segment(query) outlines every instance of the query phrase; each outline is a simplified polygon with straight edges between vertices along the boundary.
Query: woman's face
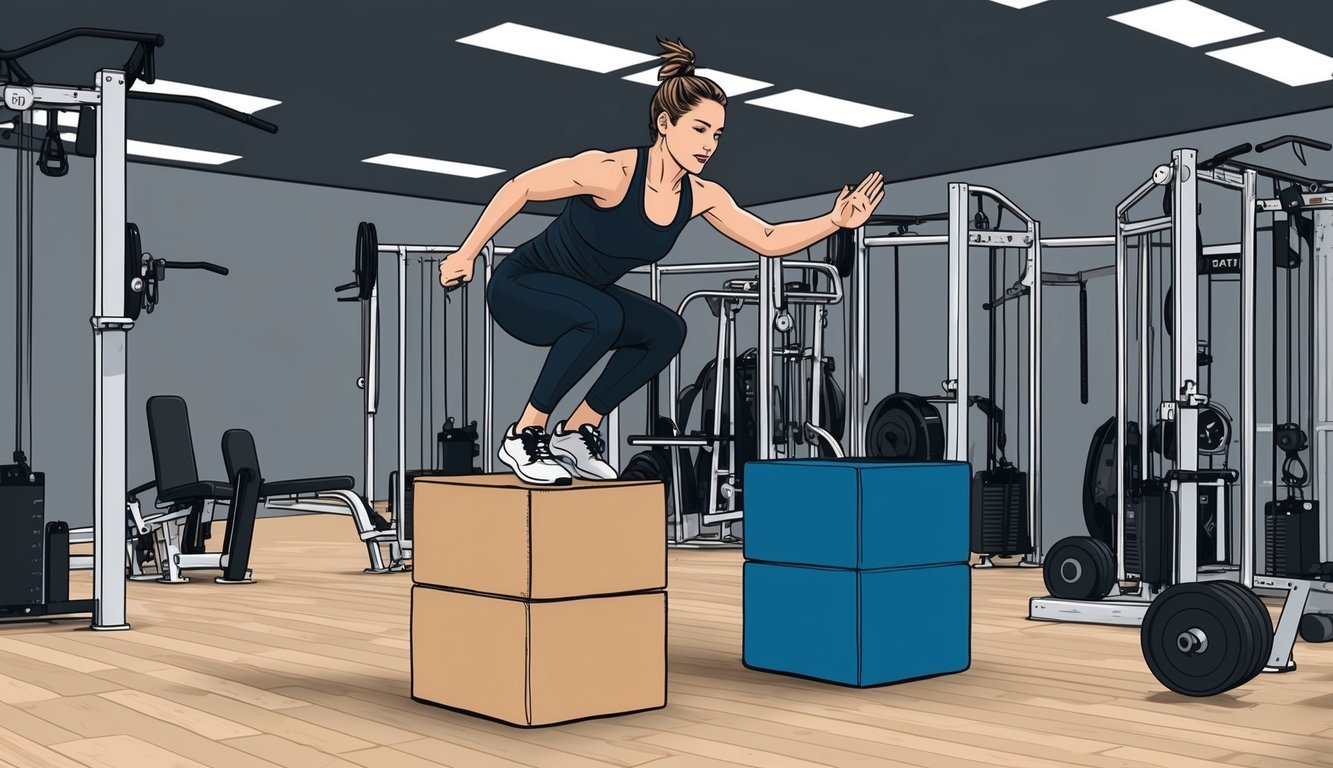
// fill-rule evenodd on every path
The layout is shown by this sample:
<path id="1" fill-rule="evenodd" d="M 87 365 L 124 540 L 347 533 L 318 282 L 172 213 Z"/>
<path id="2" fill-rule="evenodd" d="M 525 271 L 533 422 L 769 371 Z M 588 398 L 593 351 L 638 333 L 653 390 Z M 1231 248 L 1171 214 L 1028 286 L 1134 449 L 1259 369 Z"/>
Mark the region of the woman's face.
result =
<path id="1" fill-rule="evenodd" d="M 688 172 L 696 174 L 700 173 L 717 148 L 722 134 L 725 118 L 725 108 L 716 101 L 703 100 L 673 124 L 665 113 L 659 116 L 658 127 L 663 136 L 668 152 L 679 165 Z"/>

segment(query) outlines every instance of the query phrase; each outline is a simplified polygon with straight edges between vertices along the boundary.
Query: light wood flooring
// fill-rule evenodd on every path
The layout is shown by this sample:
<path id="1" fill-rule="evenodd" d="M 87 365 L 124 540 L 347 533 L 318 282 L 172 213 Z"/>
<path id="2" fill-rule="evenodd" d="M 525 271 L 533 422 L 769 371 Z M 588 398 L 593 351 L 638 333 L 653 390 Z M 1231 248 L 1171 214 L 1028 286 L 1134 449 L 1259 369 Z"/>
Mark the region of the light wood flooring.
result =
<path id="1" fill-rule="evenodd" d="M 689 768 L 716 765 L 793 768 L 816 766 L 1164 766 L 1186 768 L 1226 765 L 1262 768 L 1333 765 L 1333 645 L 1297 645 L 1297 672 L 1264 676 L 1229 694 L 1196 701 L 1167 692 L 1151 677 L 1140 655 L 1137 630 L 1026 621 L 1026 599 L 1042 590 L 1039 570 L 974 571 L 973 667 L 962 674 L 860 691 L 748 670 L 741 665 L 740 551 L 670 551 L 669 693 L 665 710 L 544 729 L 520 729 L 419 704 L 408 698 L 409 574 L 360 574 L 365 558 L 346 517 L 310 516 L 259 520 L 253 563 L 258 584 L 217 586 L 206 571 L 187 585 L 129 584 L 129 632 L 93 633 L 84 620 L 0 626 L 0 766 L 31 768 L 180 766 L 241 767 L 491 768 L 496 766 Z M 87 591 L 86 571 L 74 591 Z"/>

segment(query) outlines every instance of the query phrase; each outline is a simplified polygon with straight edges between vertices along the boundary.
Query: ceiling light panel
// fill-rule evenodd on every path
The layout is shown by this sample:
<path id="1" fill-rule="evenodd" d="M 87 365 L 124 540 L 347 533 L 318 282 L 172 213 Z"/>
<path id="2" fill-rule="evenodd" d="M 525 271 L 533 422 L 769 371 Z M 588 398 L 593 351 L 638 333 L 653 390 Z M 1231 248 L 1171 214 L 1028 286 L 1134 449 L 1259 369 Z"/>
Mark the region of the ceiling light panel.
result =
<path id="1" fill-rule="evenodd" d="M 729 98 L 771 87 L 772 83 L 744 77 L 713 69 L 701 68 L 696 70 L 695 75 L 714 81 Z M 656 68 L 626 76 L 622 79 L 656 87 L 659 83 L 658 74 L 659 69 Z"/>
<path id="2" fill-rule="evenodd" d="M 992 0 L 992 1 L 1012 8 L 1023 9 L 1033 6 L 1046 1 L 1047 0 Z"/>
<path id="3" fill-rule="evenodd" d="M 1333 80 L 1333 58 L 1282 38 L 1274 38 L 1239 46 L 1208 52 L 1209 56 L 1222 60 L 1291 86 L 1298 86 Z"/>
<path id="4" fill-rule="evenodd" d="M 748 100 L 744 103 L 856 127 L 865 127 L 910 117 L 910 114 L 828 96 L 799 89 L 795 89 Z"/>
<path id="5" fill-rule="evenodd" d="M 208 165 L 221 165 L 238 159 L 242 156 L 153 143 L 134 140 L 126 141 L 126 153 L 129 155 Z"/>
<path id="6" fill-rule="evenodd" d="M 1108 17 L 1113 20 L 1151 34 L 1194 48 L 1263 32 L 1263 30 L 1189 0 L 1172 0 L 1166 2 Z"/>
<path id="7" fill-rule="evenodd" d="M 503 172 L 503 169 L 445 160 L 392 153 L 387 153 L 375 157 L 367 158 L 363 162 L 385 166 L 472 178 L 480 178 Z"/>
<path id="8" fill-rule="evenodd" d="M 547 62 L 602 73 L 606 73 L 655 61 L 659 57 L 514 23 L 509 22 L 457 40 L 461 43 Z"/>

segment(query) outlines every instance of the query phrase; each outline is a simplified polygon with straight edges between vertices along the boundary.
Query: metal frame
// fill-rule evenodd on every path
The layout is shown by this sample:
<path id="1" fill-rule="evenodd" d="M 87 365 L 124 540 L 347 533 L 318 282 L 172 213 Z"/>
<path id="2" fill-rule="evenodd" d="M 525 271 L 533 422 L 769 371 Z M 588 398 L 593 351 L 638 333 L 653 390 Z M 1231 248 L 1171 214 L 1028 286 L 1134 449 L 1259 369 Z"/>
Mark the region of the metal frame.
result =
<path id="1" fill-rule="evenodd" d="M 459 245 L 379 244 L 378 254 L 395 256 L 398 295 L 396 360 L 397 386 L 395 481 L 392 489 L 394 509 L 405 509 L 407 439 L 406 418 L 407 304 L 405 300 L 409 257 L 448 255 L 459 250 Z M 358 386 L 363 390 L 364 430 L 363 498 L 374 503 L 376 425 L 380 380 L 378 360 L 380 333 L 378 318 L 379 286 L 377 282 L 368 300 L 362 302 L 362 324 L 368 357 Z M 489 305 L 483 301 L 483 420 L 479 437 L 483 470 L 488 473 L 493 471 L 494 453 L 492 445 L 494 385 L 494 328 Z M 403 560 L 412 558 L 413 542 L 406 535 L 405 528 L 394 521 L 391 530 L 376 534 L 362 529 L 362 539 L 367 543 L 372 563 L 368 572 L 379 573 L 407 570 Z M 362 512 L 356 495 L 337 493 L 290 499 L 270 499 L 267 506 L 303 511 L 324 512 L 337 511 L 345 505 L 360 520 Z M 496 257 L 513 254 L 514 248 L 496 246 L 489 240 L 478 256 L 483 260 L 480 289 L 484 295 L 492 274 Z M 390 543 L 392 561 L 385 567 L 377 543 Z M 332 504 L 326 496 L 335 497 Z"/>
<path id="2" fill-rule="evenodd" d="M 1257 423 L 1256 396 L 1257 214 L 1283 210 L 1279 201 L 1258 198 L 1258 171 L 1242 164 L 1199 170 L 1195 150 L 1181 149 L 1173 152 L 1170 166 L 1163 166 L 1117 208 L 1117 415 L 1118 577 L 1123 583 L 1139 576 L 1127 572 L 1124 555 L 1126 388 L 1133 385 L 1140 389 L 1138 420 L 1147 425 L 1150 414 L 1147 344 L 1139 347 L 1139 381 L 1131 382 L 1125 378 L 1131 330 L 1144 339 L 1149 324 L 1147 300 L 1140 301 L 1132 326 L 1128 315 L 1130 278 L 1125 265 L 1130 236 L 1140 239 L 1138 284 L 1147 277 L 1153 254 L 1142 243 L 1148 233 L 1170 227 L 1173 238 L 1173 386 L 1181 399 L 1158 404 L 1159 413 L 1178 421 L 1176 472 L 1197 470 L 1197 410 L 1209 397 L 1198 389 L 1197 264 L 1195 258 L 1177 258 L 1197 250 L 1197 184 L 1203 181 L 1240 192 L 1242 237 L 1239 244 L 1203 248 L 1204 255 L 1239 253 L 1240 261 L 1241 412 L 1239 493 L 1240 543 L 1237 564 L 1201 570 L 1196 560 L 1198 486 L 1208 481 L 1187 476 L 1173 480 L 1177 511 L 1174 584 L 1215 578 L 1234 579 L 1251 589 L 1285 598 L 1264 672 L 1277 673 L 1295 669 L 1292 653 L 1301 617 L 1308 612 L 1333 613 L 1333 582 L 1262 575 L 1258 546 L 1264 519 L 1258 499 L 1257 445 L 1259 433 L 1273 427 Z M 1311 441 L 1311 475 L 1315 498 L 1325 493 L 1330 477 L 1328 463 L 1332 398 L 1326 384 L 1333 379 L 1333 344 L 1328 327 L 1330 298 L 1333 294 L 1333 200 L 1323 194 L 1304 195 L 1304 204 L 1315 212 L 1316 236 L 1311 262 L 1315 298 L 1311 321 L 1315 352 L 1310 364 L 1321 387 L 1313 388 L 1315 431 Z M 1030 619 L 1139 626 L 1151 601 L 1160 591 L 1140 582 L 1138 593 L 1115 591 L 1103 601 L 1081 601 L 1032 598 L 1029 610 Z M 1126 211 L 1162 184 L 1171 184 L 1173 211 L 1189 211 L 1186 215 L 1130 223 Z M 1332 547 L 1326 525 L 1320 553 L 1326 560 Z M 1140 449 L 1145 467 L 1149 448 L 1145 438 Z"/>
<path id="3" fill-rule="evenodd" d="M 126 413 L 127 335 L 135 323 L 125 315 L 126 149 L 126 72 L 114 69 L 97 70 L 92 88 L 57 87 L 33 85 L 27 109 L 97 106 L 93 204 L 94 234 L 93 264 L 94 282 L 93 307 L 90 323 L 93 334 L 94 377 L 93 466 L 93 601 L 91 628 L 95 630 L 129 630 L 126 615 L 126 482 L 127 466 Z M 22 120 L 31 126 L 30 111 L 23 111 Z"/>
<path id="4" fill-rule="evenodd" d="M 1018 282 L 1007 290 L 1027 292 L 1027 466 L 1031 552 L 1023 558 L 1023 566 L 1039 565 L 1041 557 L 1041 368 L 1042 354 L 1041 323 L 1042 301 L 1042 249 L 1044 245 L 1067 246 L 1090 244 L 1080 241 L 1102 238 L 1069 238 L 1044 241 L 1040 235 L 1040 223 L 999 191 L 985 186 L 949 183 L 948 235 L 909 235 L 866 237 L 863 226 L 856 231 L 851 293 L 853 322 L 849 342 L 852 359 L 847 367 L 846 384 L 850 456 L 866 456 L 866 408 L 870 394 L 868 299 L 870 248 L 941 245 L 948 247 L 948 342 L 946 378 L 941 383 L 944 395 L 928 398 L 945 405 L 946 437 L 945 459 L 968 462 L 971 379 L 968 357 L 970 337 L 970 250 L 975 247 L 1014 248 L 1025 252 L 1024 266 Z M 1009 210 L 1022 222 L 1023 230 L 973 230 L 970 200 L 979 195 Z"/>
<path id="5" fill-rule="evenodd" d="M 743 306 L 757 305 L 758 349 L 756 412 L 762 414 L 772 412 L 771 392 L 776 355 L 772 344 L 779 309 L 791 306 L 814 309 L 816 317 L 811 354 L 819 361 L 812 366 L 822 366 L 823 332 L 822 314 L 828 305 L 843 302 L 842 280 L 834 266 L 820 262 L 785 261 L 780 257 L 762 257 L 755 261 L 693 263 L 639 267 L 630 272 L 650 276 L 649 296 L 660 303 L 662 278 L 669 274 L 758 273 L 751 290 L 730 288 L 692 291 L 678 304 L 677 313 L 683 315 L 688 306 L 699 299 L 720 298 L 716 350 L 719 383 L 725 375 L 725 384 L 715 388 L 713 435 L 721 433 L 721 400 L 724 392 L 735 392 L 736 380 L 733 362 L 736 354 L 735 317 Z M 669 547 L 735 546 L 728 542 L 730 524 L 743 518 L 743 504 L 739 504 L 734 485 L 719 483 L 720 477 L 737 472 L 735 442 L 721 443 L 702 437 L 677 435 L 630 438 L 630 446 L 703 447 L 714 444 L 709 488 L 710 510 L 700 513 L 697 520 L 688 519 L 681 506 L 681 469 L 674 460 L 671 481 L 674 501 L 668 535 Z M 787 291 L 782 276 L 787 268 L 807 273 L 828 273 L 832 290 Z M 773 459 L 791 452 L 790 446 L 775 450 L 770 420 L 761 417 L 756 420 L 756 459 Z M 805 423 L 839 455 L 843 447 L 826 432 L 809 423 L 817 419 L 822 370 L 814 368 L 810 393 L 814 409 Z M 678 403 L 674 395 L 680 389 L 680 355 L 668 364 L 668 416 L 675 425 L 679 423 Z M 699 539 L 704 526 L 722 525 L 719 541 Z M 737 434 L 736 412 L 731 410 L 728 434 Z M 726 500 L 726 509 L 718 511 L 722 499 Z M 728 457 L 724 467 L 722 455 L 725 450 Z M 811 444 L 812 455 L 818 450 Z"/>

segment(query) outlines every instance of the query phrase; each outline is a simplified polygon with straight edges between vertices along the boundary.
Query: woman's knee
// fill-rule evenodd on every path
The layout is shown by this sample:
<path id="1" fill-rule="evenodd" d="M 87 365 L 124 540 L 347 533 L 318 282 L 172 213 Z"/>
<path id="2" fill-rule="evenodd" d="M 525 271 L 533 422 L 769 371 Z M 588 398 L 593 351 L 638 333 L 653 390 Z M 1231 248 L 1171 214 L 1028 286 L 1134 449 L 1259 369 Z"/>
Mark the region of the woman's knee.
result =
<path id="1" fill-rule="evenodd" d="M 684 319 L 680 314 L 673 312 L 668 312 L 662 324 L 662 336 L 663 344 L 675 353 L 680 350 L 687 336 L 688 327 Z"/>

